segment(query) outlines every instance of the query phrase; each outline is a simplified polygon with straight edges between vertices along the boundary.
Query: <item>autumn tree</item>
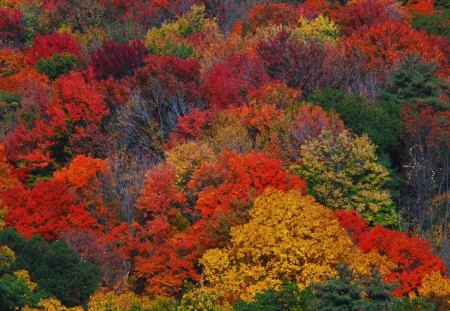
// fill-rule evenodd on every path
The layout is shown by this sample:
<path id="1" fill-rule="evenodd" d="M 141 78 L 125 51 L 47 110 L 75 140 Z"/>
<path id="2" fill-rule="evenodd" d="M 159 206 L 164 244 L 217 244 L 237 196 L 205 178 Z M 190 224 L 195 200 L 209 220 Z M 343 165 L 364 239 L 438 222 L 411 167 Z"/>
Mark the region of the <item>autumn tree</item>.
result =
<path id="1" fill-rule="evenodd" d="M 95 77 L 100 80 L 105 79 L 112 75 L 116 79 L 120 79 L 124 77 L 133 75 L 134 69 L 144 64 L 144 59 L 147 53 L 143 43 L 140 41 L 134 41 L 122 44 L 114 41 L 109 41 L 103 43 L 101 48 L 94 53 L 91 54 L 91 63 L 93 67 Z"/>
<path id="2" fill-rule="evenodd" d="M 305 196 L 296 190 L 285 193 L 273 189 L 267 191 L 257 199 L 250 212 L 251 219 L 248 224 L 234 227 L 231 232 L 232 238 L 230 246 L 224 249 L 215 249 L 207 251 L 200 262 L 204 265 L 204 275 L 206 280 L 223 295 L 232 301 L 240 298 L 251 300 L 255 294 L 271 287 L 278 288 L 284 280 L 298 283 L 300 287 L 308 286 L 311 282 L 323 280 L 328 277 L 336 275 L 336 265 L 347 262 L 364 270 L 365 263 L 357 261 L 360 255 L 344 229 L 340 227 L 332 212 L 314 201 L 313 197 Z"/>
<path id="3" fill-rule="evenodd" d="M 385 256 L 394 264 L 391 270 L 383 278 L 384 282 L 397 284 L 393 294 L 399 297 L 412 293 L 418 293 L 425 276 L 434 272 L 444 274 L 445 268 L 443 262 L 431 252 L 431 244 L 426 240 L 419 239 L 415 236 L 409 237 L 407 233 L 386 229 L 378 225 L 374 228 L 370 228 L 365 221 L 353 212 L 341 211 L 336 211 L 335 214 L 342 226 L 346 228 L 352 238 L 365 253 L 376 252 Z"/>
<path id="4" fill-rule="evenodd" d="M 389 180 L 389 171 L 378 162 L 374 146 L 366 136 L 357 137 L 345 130 L 337 135 L 325 131 L 316 139 L 312 140 L 301 148 L 300 165 L 294 166 L 293 170 L 308 181 L 308 192 L 315 197 L 319 202 L 332 209 L 342 209 L 355 210 L 371 224 L 377 223 L 390 226 L 394 226 L 397 222 L 397 216 L 394 204 L 386 187 Z"/>

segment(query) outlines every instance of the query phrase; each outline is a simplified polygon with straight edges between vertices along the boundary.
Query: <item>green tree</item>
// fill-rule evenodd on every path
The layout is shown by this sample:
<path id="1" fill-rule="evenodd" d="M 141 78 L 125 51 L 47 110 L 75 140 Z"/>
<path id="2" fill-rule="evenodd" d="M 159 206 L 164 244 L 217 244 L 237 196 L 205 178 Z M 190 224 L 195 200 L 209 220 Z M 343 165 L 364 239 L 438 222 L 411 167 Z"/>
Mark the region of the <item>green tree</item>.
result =
<path id="1" fill-rule="evenodd" d="M 437 68 L 433 63 L 423 63 L 419 56 L 413 55 L 406 55 L 403 60 L 403 64 L 399 69 L 392 72 L 387 79 L 387 85 L 383 93 L 384 97 L 392 99 L 400 103 L 412 103 L 418 101 L 439 106 L 442 104 L 439 97 L 444 94 L 448 86 L 438 78 L 435 75 Z"/>
<path id="2" fill-rule="evenodd" d="M 389 285 L 382 282 L 380 274 L 374 269 L 372 276 L 368 280 L 357 278 L 347 266 L 343 266 L 339 268 L 339 278 L 331 280 L 313 285 L 312 287 L 316 298 L 314 307 L 318 310 L 335 310 L 339 311 L 354 310 L 369 311 L 388 310 L 392 310 L 397 303 L 398 298 L 394 298 L 391 294 L 395 286 Z"/>
<path id="3" fill-rule="evenodd" d="M 395 151 L 399 144 L 400 135 L 399 131 L 399 127 L 401 123 L 401 105 L 393 101 L 385 100 L 371 101 L 355 95 L 348 95 L 343 91 L 328 88 L 311 94 L 308 98 L 309 102 L 320 105 L 326 112 L 337 112 L 346 125 L 359 135 L 367 134 L 372 141 L 378 146 L 378 151 L 380 154 Z"/>
<path id="4" fill-rule="evenodd" d="M 66 74 L 73 70 L 76 65 L 78 61 L 77 57 L 75 55 L 68 53 L 61 54 L 56 54 L 48 58 L 43 58 L 39 59 L 39 60 L 35 66 L 35 68 L 39 73 L 47 75 L 50 79 L 54 80 L 63 74 Z"/>
<path id="5" fill-rule="evenodd" d="M 50 244 L 46 242 L 39 236 L 35 236 L 28 241 L 13 229 L 6 229 L 0 233 L 0 243 L 6 245 L 15 252 L 16 259 L 11 269 L 15 271 L 23 269 L 29 271 L 31 278 L 38 284 L 40 289 L 49 295 L 54 296 L 66 306 L 72 306 L 81 305 L 85 303 L 93 292 L 96 290 L 101 279 L 101 271 L 93 265 L 81 261 L 77 252 L 61 241 L 57 241 Z"/>
<path id="6" fill-rule="evenodd" d="M 270 288 L 263 292 L 255 295 L 254 301 L 250 302 L 242 301 L 237 302 L 233 307 L 234 310 L 239 311 L 250 311 L 254 310 L 265 311 L 284 311 L 307 310 L 312 307 L 312 303 L 314 299 L 314 296 L 310 288 L 301 291 L 296 283 L 288 282 L 284 282 L 279 290 L 277 290 Z"/>

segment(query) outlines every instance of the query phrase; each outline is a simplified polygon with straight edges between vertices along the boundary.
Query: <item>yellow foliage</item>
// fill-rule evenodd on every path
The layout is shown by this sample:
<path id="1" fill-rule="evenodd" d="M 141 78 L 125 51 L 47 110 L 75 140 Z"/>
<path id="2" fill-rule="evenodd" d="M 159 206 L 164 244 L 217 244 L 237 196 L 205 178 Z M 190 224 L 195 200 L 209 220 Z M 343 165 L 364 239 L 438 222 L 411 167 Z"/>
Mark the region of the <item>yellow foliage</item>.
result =
<path id="1" fill-rule="evenodd" d="M 440 272 L 436 271 L 424 277 L 423 281 L 422 286 L 419 290 L 420 296 L 431 302 L 438 307 L 439 310 L 450 310 L 450 281 L 446 276 L 442 276 Z"/>
<path id="2" fill-rule="evenodd" d="M 346 130 L 336 136 L 329 132 L 322 133 L 317 139 L 313 140 L 302 146 L 300 158 L 301 165 L 294 166 L 293 170 L 308 181 L 308 191 L 321 203 L 334 210 L 339 209 L 355 210 L 371 224 L 376 223 L 386 225 L 393 225 L 397 223 L 397 216 L 394 205 L 386 186 L 390 179 L 388 170 L 378 162 L 374 147 L 367 136 L 357 137 Z"/>
<path id="3" fill-rule="evenodd" d="M 283 280 L 295 281 L 303 288 L 313 282 L 317 282 L 336 275 L 336 265 L 347 263 L 353 270 L 366 275 L 370 273 L 371 263 L 353 243 L 345 230 L 341 227 L 331 211 L 316 202 L 312 197 L 303 195 L 299 192 L 294 190 L 287 193 L 270 189 L 261 196 L 257 198 L 250 212 L 251 219 L 249 223 L 232 228 L 231 233 L 232 238 L 230 246 L 226 249 L 213 249 L 206 252 L 201 261 L 204 266 L 204 276 L 213 286 L 216 290 L 228 300 L 244 299 L 249 300 L 257 293 L 271 287 L 278 288 Z"/>
<path id="4" fill-rule="evenodd" d="M 190 291 L 183 296 L 180 307 L 177 309 L 180 311 L 219 311 L 229 311 L 234 310 L 224 299 L 220 294 L 218 294 L 214 288 L 206 287 L 201 287 Z"/>
<path id="5" fill-rule="evenodd" d="M 241 122 L 233 115 L 225 112 L 220 114 L 213 120 L 210 131 L 206 136 L 205 140 L 213 149 L 218 155 L 225 151 L 235 151 L 240 153 L 249 152 L 252 148 L 252 143 L 249 134 L 245 125 Z"/>
<path id="6" fill-rule="evenodd" d="M 204 47 L 200 45 L 195 46 L 187 39 L 192 35 L 196 33 L 202 32 L 202 40 L 207 42 L 222 41 L 223 37 L 220 33 L 217 25 L 215 21 L 206 17 L 205 6 L 193 6 L 190 12 L 179 17 L 177 21 L 170 23 L 165 23 L 159 28 L 153 28 L 148 31 L 145 38 L 145 44 L 151 53 L 161 55 L 174 54 L 183 58 L 199 56 L 196 54 L 197 48 L 201 51 Z M 200 56 L 203 53 L 199 51 Z"/>
<path id="7" fill-rule="evenodd" d="M 83 307 L 78 307 L 68 308 L 62 305 L 57 299 L 53 298 L 49 298 L 41 301 L 38 303 L 37 308 L 26 307 L 21 310 L 26 311 L 39 311 L 43 310 L 48 311 L 83 311 Z"/>
<path id="8" fill-rule="evenodd" d="M 132 293 L 118 294 L 111 292 L 102 292 L 100 291 L 93 294 L 90 299 L 88 305 L 88 311 L 99 311 L 112 310 L 116 311 L 139 310 L 153 310 L 152 305 L 149 299 L 139 297 Z"/>
<path id="9" fill-rule="evenodd" d="M 333 21 L 326 17 L 321 15 L 311 21 L 305 18 L 301 18 L 299 21 L 299 26 L 292 31 L 291 38 L 298 41 L 302 43 L 306 43 L 310 41 L 321 42 L 336 42 L 337 38 L 339 37 L 340 33 L 338 26 Z"/>
<path id="10" fill-rule="evenodd" d="M 29 273 L 27 270 L 18 270 L 14 272 L 14 275 L 19 279 L 23 281 L 29 290 L 29 291 L 33 291 L 36 289 L 37 285 L 36 283 L 32 282 L 30 278 Z"/>
<path id="11" fill-rule="evenodd" d="M 13 252 L 9 247 L 5 246 L 0 246 L 0 271 L 9 269 L 15 261 L 16 257 L 15 256 L 14 250 Z"/>
<path id="12" fill-rule="evenodd" d="M 186 184 L 190 179 L 194 171 L 204 163 L 208 163 L 212 162 L 217 159 L 217 155 L 213 151 L 207 144 L 192 142 L 187 143 L 176 146 L 167 152 L 166 155 L 167 161 L 170 165 L 175 167 L 177 171 L 177 183 L 180 187 L 184 188 Z"/>

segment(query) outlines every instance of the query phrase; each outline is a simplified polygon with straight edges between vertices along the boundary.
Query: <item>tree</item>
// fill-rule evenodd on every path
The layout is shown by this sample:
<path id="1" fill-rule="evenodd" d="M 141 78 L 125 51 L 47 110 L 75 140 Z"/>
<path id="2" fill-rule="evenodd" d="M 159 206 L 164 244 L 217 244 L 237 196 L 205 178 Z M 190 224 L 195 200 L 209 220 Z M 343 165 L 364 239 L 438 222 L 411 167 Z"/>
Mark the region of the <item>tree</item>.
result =
<path id="1" fill-rule="evenodd" d="M 81 305 L 86 302 L 89 297 L 98 286 L 101 276 L 100 270 L 96 267 L 88 263 L 80 261 L 78 254 L 64 243 L 60 241 L 56 241 L 50 244 L 46 243 L 43 239 L 37 236 L 27 240 L 12 229 L 8 229 L 0 233 L 0 239 L 1 243 L 6 244 L 16 253 L 16 260 L 12 268 L 16 270 L 25 269 L 30 273 L 33 280 L 39 284 L 39 288 L 47 294 L 53 295 L 60 300 L 64 305 L 71 306 Z"/>
<path id="2" fill-rule="evenodd" d="M 417 55 L 408 55 L 403 58 L 402 66 L 397 70 L 390 73 L 385 90 L 386 95 L 401 103 L 410 103 L 416 101 L 437 105 L 445 106 L 440 97 L 444 94 L 446 86 L 440 79 L 436 77 L 437 66 L 435 64 L 428 62 L 423 62 Z"/>
<path id="3" fill-rule="evenodd" d="M 402 193 L 405 200 L 403 211 L 410 225 L 410 230 L 422 237 L 427 236 L 432 239 L 434 245 L 446 261 L 449 255 L 445 250 L 449 248 L 447 236 L 450 234 L 447 225 L 449 221 L 448 199 L 449 185 L 448 179 L 449 171 L 448 155 L 449 155 L 448 141 L 450 129 L 449 125 L 450 115 L 448 111 L 440 111 L 428 105 L 420 104 L 410 107 L 406 106 L 403 111 L 402 140 L 404 147 L 404 171 L 407 176 L 402 188 Z M 437 233 L 444 238 L 437 238 L 433 232 Z"/>
<path id="4" fill-rule="evenodd" d="M 425 276 L 423 280 L 422 286 L 419 290 L 420 296 L 427 300 L 431 302 L 438 307 L 438 310 L 447 310 L 450 306 L 450 280 L 437 271 Z"/>
<path id="5" fill-rule="evenodd" d="M 127 76 L 132 76 L 134 72 L 134 69 L 144 64 L 144 59 L 147 54 L 144 44 L 140 41 L 133 41 L 130 43 L 121 44 L 114 41 L 108 41 L 103 43 L 101 48 L 94 53 L 91 54 L 91 64 L 93 67 L 95 78 L 99 80 L 107 79 L 110 75 L 117 79 L 121 79 Z"/>
<path id="6" fill-rule="evenodd" d="M 300 88 L 306 95 L 315 90 L 327 87 L 339 87 L 343 80 L 337 72 L 343 70 L 339 55 L 333 47 L 317 42 L 308 42 L 304 44 L 294 39 L 291 39 L 292 33 L 286 30 L 277 33 L 277 36 L 266 41 L 261 42 L 257 45 L 256 50 L 264 65 L 269 76 L 274 79 L 281 80 L 285 80 L 289 87 Z"/>
<path id="7" fill-rule="evenodd" d="M 51 80 L 55 80 L 60 76 L 68 73 L 73 70 L 78 62 L 78 58 L 74 55 L 69 53 L 63 53 L 59 54 L 55 54 L 50 57 L 46 58 L 42 58 L 38 60 L 35 66 L 37 72 L 47 75 Z"/>
<path id="8" fill-rule="evenodd" d="M 367 134 L 377 147 L 377 153 L 382 154 L 388 152 L 393 155 L 397 152 L 400 144 L 400 133 L 399 129 L 401 122 L 401 105 L 389 99 L 374 101 L 368 100 L 356 95 L 347 95 L 343 90 L 324 89 L 324 90 L 310 94 L 308 101 L 315 104 L 319 104 L 325 111 L 338 113 L 341 120 L 358 135 Z"/>
<path id="9" fill-rule="evenodd" d="M 33 66 L 37 63 L 39 59 L 51 57 L 55 54 L 68 53 L 72 54 L 78 57 L 81 57 L 81 48 L 78 41 L 73 37 L 65 33 L 61 34 L 56 32 L 50 34 L 44 35 L 36 35 L 34 39 L 33 45 L 28 49 L 27 54 L 27 59 Z"/>
<path id="10" fill-rule="evenodd" d="M 248 93 L 256 89 L 261 85 L 268 80 L 261 63 L 258 59 L 247 54 L 236 54 L 231 56 L 223 62 L 215 65 L 205 76 L 202 82 L 201 89 L 209 103 L 210 108 L 223 109 L 228 107 L 241 105 L 246 100 Z"/>
<path id="11" fill-rule="evenodd" d="M 251 300 L 255 294 L 263 291 L 267 288 L 279 288 L 283 281 L 296 282 L 302 288 L 314 282 L 336 275 L 336 266 L 347 262 L 352 266 L 356 265 L 360 271 L 365 270 L 367 266 L 344 229 L 340 227 L 332 212 L 314 201 L 312 197 L 302 195 L 297 189 L 286 193 L 277 190 L 269 189 L 261 196 L 257 198 L 250 212 L 251 220 L 246 224 L 234 227 L 231 232 L 232 239 L 230 245 L 224 249 L 213 249 L 206 252 L 201 260 L 204 267 L 204 277 L 218 292 L 231 301 L 240 299 Z"/>
<path id="12" fill-rule="evenodd" d="M 367 280 L 356 277 L 346 265 L 338 269 L 339 277 L 336 279 L 332 279 L 326 282 L 319 283 L 312 286 L 316 299 L 313 305 L 319 310 L 392 310 L 397 300 L 391 296 L 394 286 L 383 283 L 378 271 L 374 270 L 371 277 Z"/>
<path id="13" fill-rule="evenodd" d="M 249 311 L 253 310 L 270 311 L 280 311 L 303 310 L 308 310 L 312 307 L 312 303 L 315 299 L 312 291 L 308 288 L 301 291 L 296 283 L 288 282 L 284 282 L 278 291 L 272 288 L 266 289 L 264 292 L 256 294 L 253 302 L 241 301 L 237 302 L 233 307 L 234 310 L 239 311 Z"/>
<path id="14" fill-rule="evenodd" d="M 95 228 L 97 224 L 95 220 L 82 203 L 75 202 L 74 195 L 68 191 L 68 186 L 64 181 L 51 180 L 37 183 L 33 188 L 27 188 L 20 184 L 2 193 L 2 199 L 9 208 L 9 211 L 5 219 L 7 226 L 14 228 L 26 237 L 29 238 L 35 234 L 39 234 L 43 236 L 48 240 L 58 239 L 64 231 L 74 228 Z"/>
<path id="15" fill-rule="evenodd" d="M 225 152 L 217 163 L 209 164 L 205 163 L 199 169 L 194 172 L 193 177 L 188 186 L 198 198 L 196 204 L 196 208 L 203 217 L 210 216 L 219 210 L 229 210 L 233 205 L 241 206 L 242 208 L 249 207 L 255 198 L 259 195 L 263 193 L 265 189 L 270 188 L 286 191 L 293 189 L 304 191 L 306 186 L 304 181 L 296 176 L 289 174 L 282 170 L 280 161 L 272 159 L 267 153 L 253 152 L 242 155 L 232 152 Z"/>
<path id="16" fill-rule="evenodd" d="M 374 148 L 367 136 L 357 137 L 345 130 L 336 136 L 329 132 L 324 132 L 316 139 L 309 142 L 301 148 L 300 165 L 293 166 L 293 170 L 308 181 L 308 192 L 316 198 L 319 202 L 332 209 L 340 209 L 355 210 L 371 224 L 381 224 L 389 226 L 397 225 L 397 216 L 394 205 L 386 186 L 389 181 L 389 173 L 378 161 Z"/>
<path id="17" fill-rule="evenodd" d="M 326 17 L 321 15 L 310 22 L 305 18 L 300 18 L 298 27 L 294 28 L 291 35 L 291 39 L 296 40 L 304 44 L 310 42 L 335 43 L 340 34 L 339 28 L 333 21 Z"/>
<path id="18" fill-rule="evenodd" d="M 347 36 L 360 29 L 366 29 L 372 25 L 381 24 L 387 21 L 400 21 L 404 19 L 405 14 L 404 10 L 398 2 L 390 0 L 387 1 L 383 0 L 368 1 L 370 0 L 363 0 L 361 1 L 351 1 L 345 6 L 341 6 L 335 11 L 331 13 L 332 17 L 337 21 L 343 34 Z"/>
<path id="19" fill-rule="evenodd" d="M 420 239 L 414 236 L 410 237 L 405 233 L 384 228 L 379 225 L 373 228 L 368 228 L 367 223 L 354 213 L 344 211 L 334 213 L 339 219 L 341 225 L 346 228 L 352 238 L 365 253 L 376 252 L 383 255 L 395 265 L 391 269 L 383 278 L 383 282 L 398 284 L 392 294 L 399 297 L 418 292 L 426 275 L 435 272 L 443 274 L 445 270 L 442 260 L 431 252 L 431 245 L 428 241 Z"/>
<path id="20" fill-rule="evenodd" d="M 3 8 L 3 6 L 0 10 L 0 46 L 10 46 L 16 48 L 20 46 L 24 42 L 25 38 L 25 31 L 24 26 L 21 21 L 22 21 L 23 15 L 19 9 L 15 8 Z"/>

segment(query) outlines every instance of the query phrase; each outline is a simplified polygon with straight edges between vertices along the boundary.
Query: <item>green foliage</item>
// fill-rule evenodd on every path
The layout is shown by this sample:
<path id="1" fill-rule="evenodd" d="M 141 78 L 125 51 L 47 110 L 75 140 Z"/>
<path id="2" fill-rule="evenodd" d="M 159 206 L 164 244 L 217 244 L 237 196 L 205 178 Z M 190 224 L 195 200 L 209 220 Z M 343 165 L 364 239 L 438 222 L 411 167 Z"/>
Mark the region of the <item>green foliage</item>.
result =
<path id="1" fill-rule="evenodd" d="M 367 134 L 369 137 L 378 147 L 377 151 L 381 154 L 390 151 L 395 151 L 399 144 L 400 134 L 399 127 L 401 123 L 401 106 L 393 101 L 385 100 L 374 102 L 355 95 L 347 95 L 344 91 L 331 89 L 328 88 L 311 94 L 307 99 L 312 103 L 318 103 L 326 112 L 337 112 L 346 125 L 359 135 Z"/>
<path id="2" fill-rule="evenodd" d="M 47 296 L 41 292 L 36 292 L 26 284 L 28 283 L 18 276 L 14 274 L 5 274 L 0 277 L 0 310 L 5 311 L 10 311 L 16 310 L 21 307 L 28 306 L 32 306 L 39 302 L 41 299 Z"/>
<path id="3" fill-rule="evenodd" d="M 383 283 L 379 274 L 375 270 L 371 279 L 367 281 L 357 279 L 349 268 L 345 266 L 339 269 L 339 278 L 320 283 L 313 286 L 313 290 L 316 297 L 315 306 L 316 310 L 335 310 L 339 311 L 350 310 L 365 310 L 369 311 L 384 310 L 390 310 L 397 300 L 390 295 L 394 287 Z"/>
<path id="4" fill-rule="evenodd" d="M 260 311 L 307 310 L 312 307 L 312 303 L 314 299 L 314 295 L 309 287 L 305 291 L 301 291 L 296 283 L 288 282 L 284 282 L 279 290 L 271 288 L 261 293 L 256 294 L 253 302 L 240 301 L 233 306 L 233 309 L 237 311 L 247 311 L 258 310 Z"/>
<path id="5" fill-rule="evenodd" d="M 16 256 L 16 260 L 12 267 L 13 271 L 23 269 L 28 270 L 33 281 L 38 283 L 40 289 L 47 293 L 56 297 L 65 305 L 70 306 L 80 305 L 86 302 L 90 296 L 97 288 L 101 278 L 101 273 L 99 269 L 91 264 L 82 262 L 81 261 L 77 252 L 61 241 L 57 241 L 50 244 L 45 242 L 42 238 L 36 236 L 28 241 L 12 229 L 8 229 L 0 233 L 0 243 L 5 244 L 15 252 Z"/>
<path id="6" fill-rule="evenodd" d="M 444 10 L 446 11 L 436 13 L 430 16 L 431 15 L 420 14 L 416 16 L 412 19 L 412 24 L 416 29 L 423 30 L 432 35 L 444 36 L 445 37 L 450 38 L 450 24 L 448 21 L 450 18 L 450 9 Z"/>
<path id="7" fill-rule="evenodd" d="M 60 76 L 68 73 L 73 70 L 76 65 L 78 61 L 77 57 L 75 55 L 68 53 L 61 54 L 56 54 L 48 58 L 40 58 L 35 67 L 35 68 L 39 73 L 47 75 L 50 79 L 54 80 Z"/>
<path id="8" fill-rule="evenodd" d="M 404 62 L 402 67 L 397 70 L 392 72 L 388 78 L 387 86 L 384 92 L 384 96 L 392 99 L 400 103 L 414 103 L 416 100 L 422 102 L 437 105 L 439 105 L 439 98 L 445 90 L 446 86 L 441 80 L 434 75 L 437 69 L 435 65 L 431 63 L 423 63 L 419 57 L 414 55 L 404 56 Z"/>

